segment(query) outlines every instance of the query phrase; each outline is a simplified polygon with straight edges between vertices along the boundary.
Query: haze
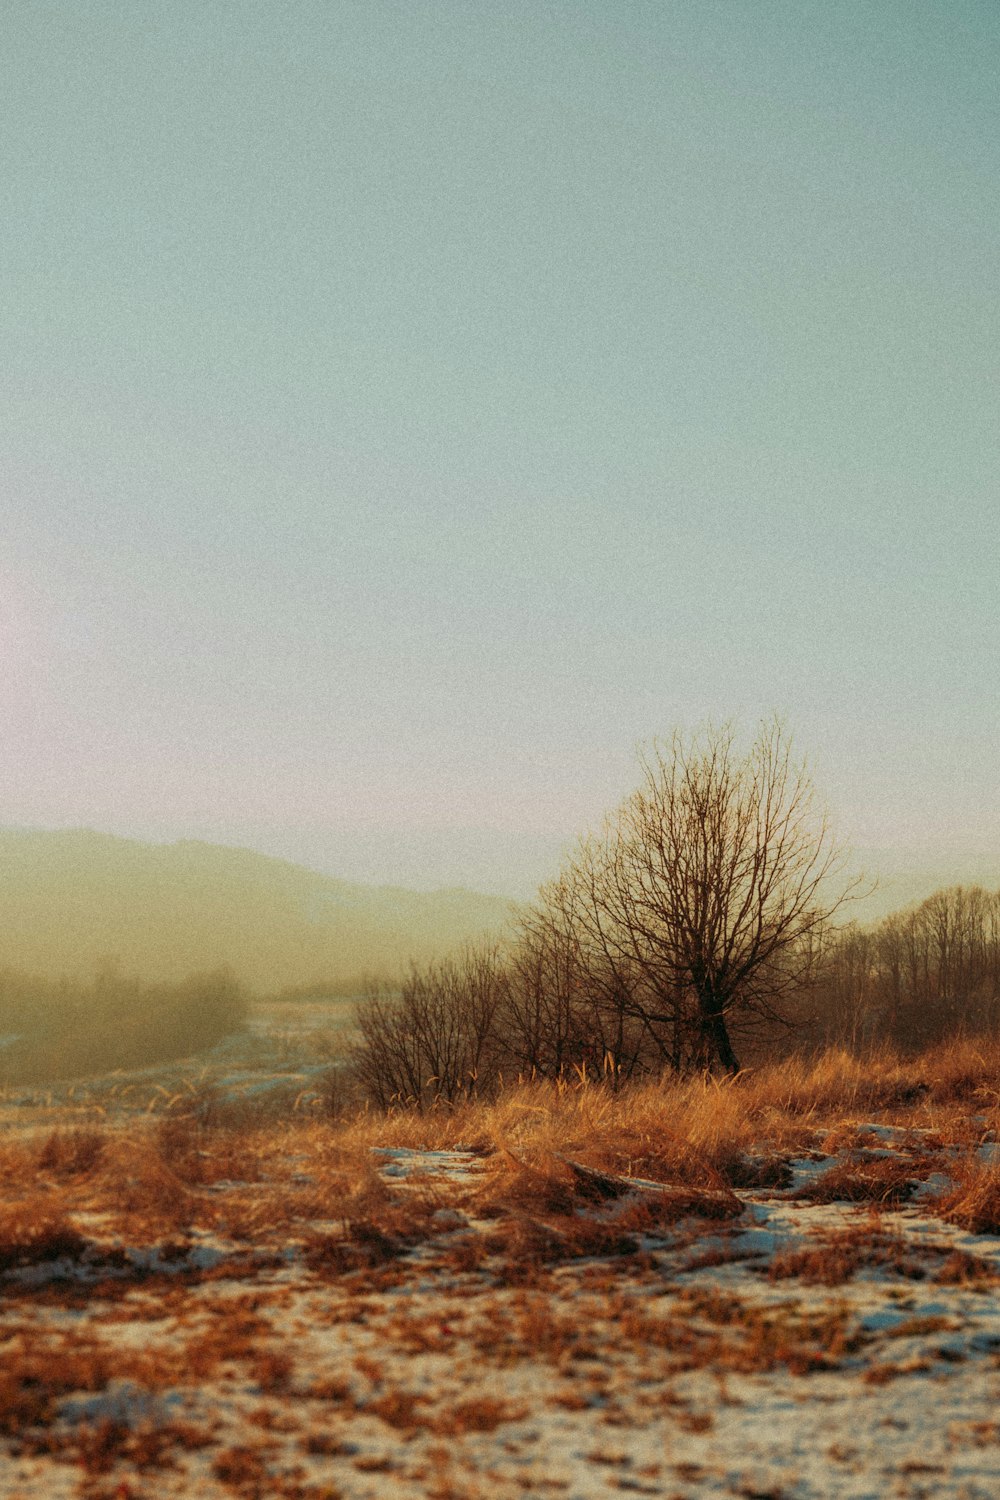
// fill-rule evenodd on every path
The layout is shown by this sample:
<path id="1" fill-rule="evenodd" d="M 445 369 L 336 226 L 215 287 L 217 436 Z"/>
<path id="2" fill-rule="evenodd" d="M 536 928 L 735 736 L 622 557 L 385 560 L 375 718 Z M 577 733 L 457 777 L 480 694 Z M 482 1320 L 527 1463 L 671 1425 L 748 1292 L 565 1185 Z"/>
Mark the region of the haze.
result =
<path id="1" fill-rule="evenodd" d="M 559 849 L 630 789 L 636 741 L 711 717 L 786 714 L 845 839 L 896 868 L 935 863 L 978 875 L 998 847 L 997 265 L 1000 11 L 970 0 L 920 4 L 504 3 L 57 3 L 7 7 L 3 61 L 2 542 L 0 546 L 0 823 L 245 844 L 346 878 L 525 895 L 554 869 Z"/>

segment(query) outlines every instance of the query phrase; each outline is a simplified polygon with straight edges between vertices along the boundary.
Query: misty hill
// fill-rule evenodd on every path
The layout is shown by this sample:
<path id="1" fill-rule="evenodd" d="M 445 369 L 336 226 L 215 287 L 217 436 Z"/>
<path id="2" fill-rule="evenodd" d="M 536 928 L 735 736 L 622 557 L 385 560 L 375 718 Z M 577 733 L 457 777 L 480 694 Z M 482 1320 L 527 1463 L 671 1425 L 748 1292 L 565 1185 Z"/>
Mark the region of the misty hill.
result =
<path id="1" fill-rule="evenodd" d="M 266 991 L 321 979 L 347 985 L 363 974 L 392 975 L 413 959 L 421 961 L 500 928 L 510 912 L 504 900 L 456 888 L 427 893 L 349 883 L 255 852 L 194 841 L 155 845 L 89 831 L 0 830 L 0 964 L 41 975 L 88 974 L 109 961 L 151 980 L 175 981 L 190 973 L 227 964 L 251 988 Z"/>

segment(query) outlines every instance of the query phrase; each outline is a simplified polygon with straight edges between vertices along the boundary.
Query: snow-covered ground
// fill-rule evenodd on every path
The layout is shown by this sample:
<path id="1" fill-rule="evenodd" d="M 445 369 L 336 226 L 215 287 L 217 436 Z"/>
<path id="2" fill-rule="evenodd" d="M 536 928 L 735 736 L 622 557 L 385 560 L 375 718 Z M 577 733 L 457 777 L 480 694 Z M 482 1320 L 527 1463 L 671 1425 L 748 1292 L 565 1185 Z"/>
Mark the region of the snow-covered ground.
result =
<path id="1" fill-rule="evenodd" d="M 936 1199 L 948 1179 L 948 1151 L 887 1127 L 863 1124 L 840 1155 L 820 1151 L 788 1162 L 782 1188 L 742 1190 L 730 1218 L 691 1217 L 635 1230 L 634 1207 L 655 1202 L 661 1186 L 600 1176 L 578 1212 L 596 1224 L 631 1223 L 630 1242 L 610 1253 L 518 1259 L 509 1247 L 554 1226 L 520 1208 L 480 1213 L 489 1165 L 474 1151 L 379 1150 L 375 1163 L 393 1201 L 418 1193 L 432 1205 L 413 1241 L 356 1235 L 350 1257 L 336 1209 L 308 1235 L 249 1250 L 216 1229 L 157 1246 L 111 1244 L 97 1221 L 80 1223 L 85 1249 L 5 1272 L 0 1307 L 0 1494 L 8 1500 L 139 1500 L 143 1497 L 429 1497 L 433 1500 L 486 1497 L 739 1496 L 770 1500 L 881 1500 L 888 1496 L 994 1500 L 1000 1491 L 1000 1237 L 969 1234 L 936 1216 Z M 857 1174 L 914 1164 L 915 1179 L 886 1206 L 825 1200 L 824 1175 L 848 1162 Z"/>

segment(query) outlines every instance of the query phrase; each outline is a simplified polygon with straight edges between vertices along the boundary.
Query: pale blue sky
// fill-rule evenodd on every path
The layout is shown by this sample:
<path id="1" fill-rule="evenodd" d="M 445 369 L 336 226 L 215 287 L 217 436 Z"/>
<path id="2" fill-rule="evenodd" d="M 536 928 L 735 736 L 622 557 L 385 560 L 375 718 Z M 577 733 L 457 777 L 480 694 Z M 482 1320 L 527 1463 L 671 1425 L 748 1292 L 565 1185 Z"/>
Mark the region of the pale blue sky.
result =
<path id="1" fill-rule="evenodd" d="M 2 534 L 0 558 L 0 821 L 244 842 L 351 877 L 525 891 L 550 872 L 558 848 L 630 788 L 637 740 L 709 717 L 785 713 L 846 838 L 865 847 L 984 852 L 1000 850 L 1000 529 L 997 468 L 1000 9 L 992 1 L 544 3 L 300 0 L 14 3 L 5 8 L 0 79 Z"/>

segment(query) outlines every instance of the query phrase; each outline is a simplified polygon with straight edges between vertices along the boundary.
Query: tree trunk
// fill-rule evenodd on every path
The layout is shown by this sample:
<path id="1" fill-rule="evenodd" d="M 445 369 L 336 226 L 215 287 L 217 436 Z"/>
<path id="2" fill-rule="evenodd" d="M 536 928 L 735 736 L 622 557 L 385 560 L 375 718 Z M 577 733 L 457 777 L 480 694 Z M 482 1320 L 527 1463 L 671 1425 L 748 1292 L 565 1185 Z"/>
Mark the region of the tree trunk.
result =
<path id="1" fill-rule="evenodd" d="M 711 993 L 701 993 L 699 997 L 702 1032 L 710 1060 L 714 1057 L 729 1074 L 734 1075 L 740 1071 L 740 1066 L 729 1036 L 723 1008 L 717 997 Z"/>

